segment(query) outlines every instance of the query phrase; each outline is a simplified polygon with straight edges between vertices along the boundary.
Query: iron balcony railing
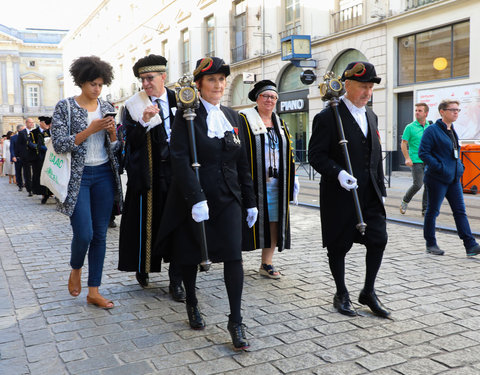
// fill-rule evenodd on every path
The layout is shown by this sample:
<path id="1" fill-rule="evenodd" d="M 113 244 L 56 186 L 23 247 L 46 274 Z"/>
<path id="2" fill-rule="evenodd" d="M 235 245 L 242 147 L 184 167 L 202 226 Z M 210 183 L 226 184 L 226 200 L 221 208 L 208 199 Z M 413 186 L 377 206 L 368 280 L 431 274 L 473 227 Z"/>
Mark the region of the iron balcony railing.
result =
<path id="1" fill-rule="evenodd" d="M 231 49 L 232 57 L 232 61 L 233 63 L 245 60 L 247 59 L 247 44 L 243 44 L 241 45 L 240 45 Z"/>
<path id="2" fill-rule="evenodd" d="M 342 31 L 347 30 L 360 25 L 365 24 L 365 8 L 364 3 L 360 3 L 353 6 L 331 13 L 331 18 L 332 32 L 335 33 Z"/>
<path id="3" fill-rule="evenodd" d="M 427 4 L 439 1 L 440 0 L 406 0 L 406 6 L 405 10 L 410 10 Z"/>

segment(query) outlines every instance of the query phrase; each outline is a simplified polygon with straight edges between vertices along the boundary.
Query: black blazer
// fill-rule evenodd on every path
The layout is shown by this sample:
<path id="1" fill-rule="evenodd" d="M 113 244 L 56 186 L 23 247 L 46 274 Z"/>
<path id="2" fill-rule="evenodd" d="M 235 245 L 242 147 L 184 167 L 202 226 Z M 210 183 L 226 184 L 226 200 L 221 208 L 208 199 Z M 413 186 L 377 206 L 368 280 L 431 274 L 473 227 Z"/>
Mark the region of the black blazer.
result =
<path id="1" fill-rule="evenodd" d="M 32 135 L 33 129 L 28 133 L 26 128 L 18 133 L 18 137 L 15 150 L 18 157 L 19 155 L 23 162 L 33 162 L 39 158 L 39 154 L 36 146 L 36 142 L 34 142 L 34 135 Z"/>
<path id="2" fill-rule="evenodd" d="M 355 225 L 357 221 L 352 193 L 342 188 L 337 178 L 341 170 L 347 170 L 342 149 L 339 144 L 339 137 L 332 107 L 328 107 L 315 116 L 313 123 L 313 130 L 309 145 L 309 162 L 314 169 L 321 174 L 320 191 L 320 201 L 322 224 L 322 234 L 324 247 L 336 243 L 342 238 L 348 240 L 356 233 Z M 371 109 L 367 107 L 366 112 L 368 124 L 368 133 L 366 138 L 359 126 L 342 100 L 338 107 L 342 121 L 354 177 L 357 178 L 359 198 L 362 204 L 362 211 L 368 211 L 372 206 L 366 203 L 372 195 L 377 197 L 379 204 L 374 207 L 375 215 L 384 216 L 385 212 L 382 201 L 382 196 L 386 196 L 382 159 L 382 151 L 377 125 L 377 117 Z"/>

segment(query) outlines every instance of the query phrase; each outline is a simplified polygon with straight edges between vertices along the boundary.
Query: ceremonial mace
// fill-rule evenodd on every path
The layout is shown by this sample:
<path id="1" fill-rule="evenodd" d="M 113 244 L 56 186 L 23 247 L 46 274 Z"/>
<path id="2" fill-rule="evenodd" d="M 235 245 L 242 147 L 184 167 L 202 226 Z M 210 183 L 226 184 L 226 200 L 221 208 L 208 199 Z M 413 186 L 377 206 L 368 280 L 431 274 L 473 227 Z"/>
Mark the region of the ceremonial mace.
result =
<path id="1" fill-rule="evenodd" d="M 323 76 L 324 82 L 319 85 L 319 86 L 323 101 L 329 101 L 328 105 L 331 107 L 334 113 L 336 122 L 339 139 L 339 144 L 343 152 L 347 172 L 353 177 L 353 173 L 350 159 L 347 144 L 348 142 L 345 137 L 342 120 L 338 110 L 339 98 L 344 92 L 343 85 L 339 77 L 336 76 L 334 72 L 330 71 Z M 364 222 L 358 195 L 357 188 L 351 189 L 353 196 L 358 224 L 356 226 L 357 230 L 364 236 L 367 224 Z"/>
<path id="2" fill-rule="evenodd" d="M 199 108 L 199 101 L 198 92 L 193 81 L 193 76 L 189 74 L 185 74 L 180 78 L 175 86 L 177 105 L 183 111 L 183 116 L 187 122 L 191 160 L 192 164 L 192 168 L 199 183 L 200 183 L 199 169 L 200 165 L 198 162 L 195 134 L 194 121 L 196 114 L 195 109 Z M 204 221 L 198 223 L 200 227 L 200 235 L 201 261 L 199 265 L 199 271 L 208 271 L 213 263 L 209 261 L 205 227 Z"/>

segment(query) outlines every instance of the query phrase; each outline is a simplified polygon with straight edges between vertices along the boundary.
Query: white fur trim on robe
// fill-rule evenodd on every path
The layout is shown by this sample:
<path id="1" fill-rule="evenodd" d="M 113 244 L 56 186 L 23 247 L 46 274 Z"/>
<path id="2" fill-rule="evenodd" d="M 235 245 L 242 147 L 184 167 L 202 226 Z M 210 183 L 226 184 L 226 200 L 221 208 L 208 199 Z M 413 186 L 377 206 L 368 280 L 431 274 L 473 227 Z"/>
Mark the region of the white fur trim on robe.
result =
<path id="1" fill-rule="evenodd" d="M 153 104 L 147 94 L 142 90 L 134 95 L 125 102 L 127 108 L 132 119 L 137 122 L 141 122 L 145 108 Z M 152 117 L 148 123 L 145 123 L 148 127 L 147 131 L 162 123 L 161 117 L 157 114 Z"/>

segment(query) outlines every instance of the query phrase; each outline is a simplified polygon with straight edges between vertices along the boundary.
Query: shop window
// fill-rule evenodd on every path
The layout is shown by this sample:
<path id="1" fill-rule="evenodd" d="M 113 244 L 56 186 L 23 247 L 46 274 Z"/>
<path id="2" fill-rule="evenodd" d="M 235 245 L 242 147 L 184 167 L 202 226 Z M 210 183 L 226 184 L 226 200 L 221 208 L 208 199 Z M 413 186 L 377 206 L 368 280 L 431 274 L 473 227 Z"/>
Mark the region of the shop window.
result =
<path id="1" fill-rule="evenodd" d="M 469 76 L 469 54 L 470 34 L 469 21 L 460 23 L 406 36 L 398 39 L 398 84 L 400 85 Z"/>

